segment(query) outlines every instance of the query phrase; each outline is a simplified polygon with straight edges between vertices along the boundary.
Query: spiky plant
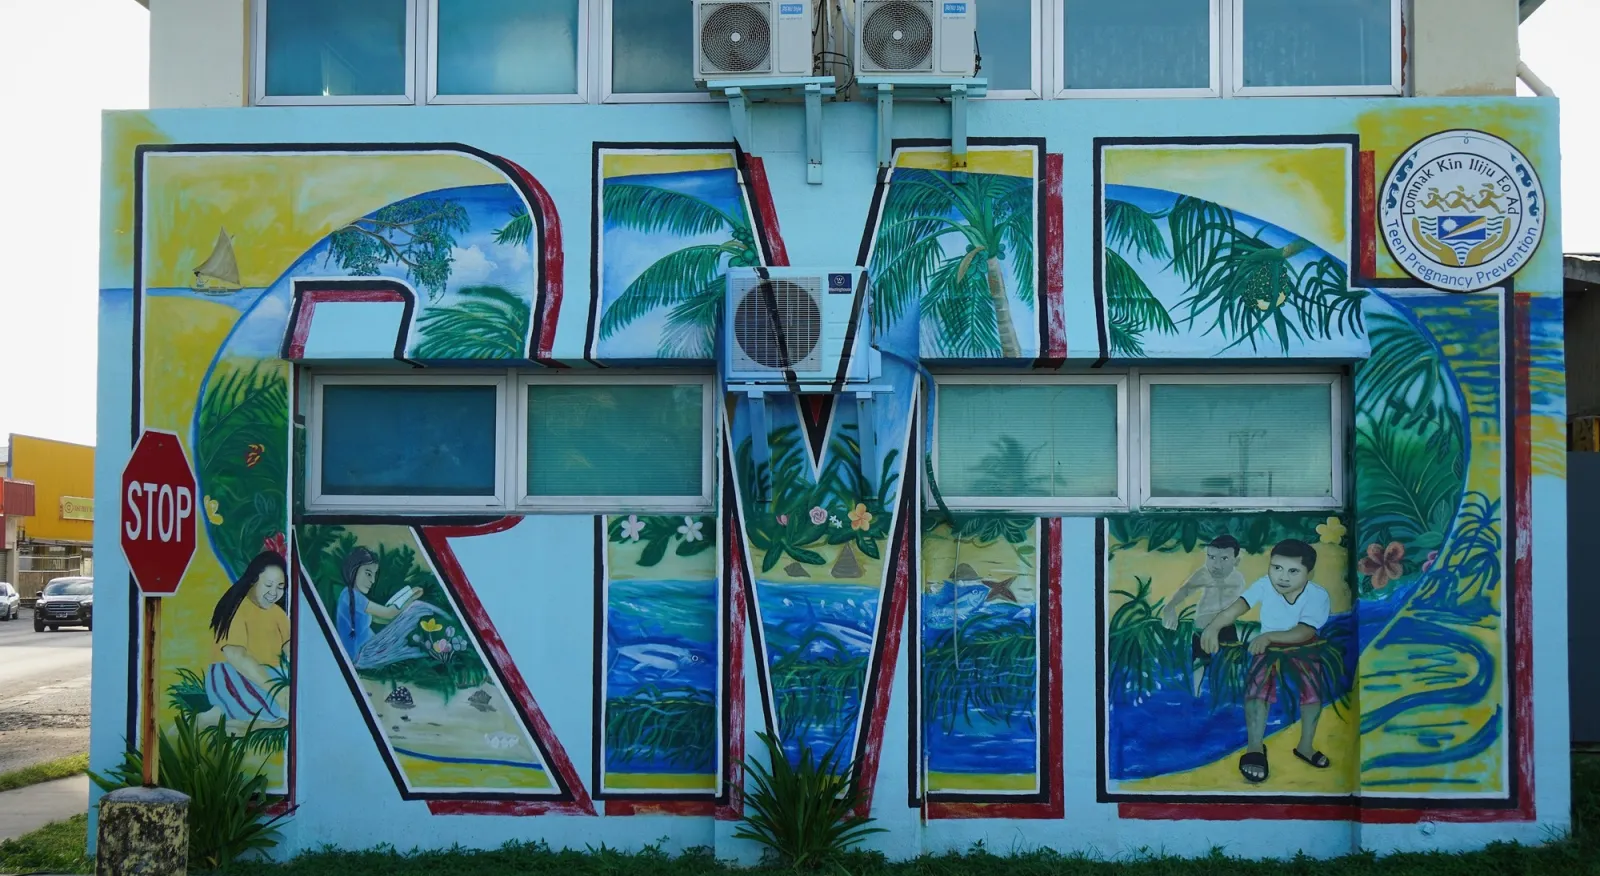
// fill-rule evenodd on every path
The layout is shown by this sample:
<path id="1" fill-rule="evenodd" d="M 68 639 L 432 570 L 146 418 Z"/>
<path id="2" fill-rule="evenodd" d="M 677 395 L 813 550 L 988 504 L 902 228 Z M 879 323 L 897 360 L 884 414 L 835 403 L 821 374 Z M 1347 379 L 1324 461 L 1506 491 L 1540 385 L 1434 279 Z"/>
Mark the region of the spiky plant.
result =
<path id="1" fill-rule="evenodd" d="M 531 309 L 527 300 L 499 286 L 475 286 L 458 289 L 458 300 L 451 305 L 430 307 L 417 322 L 420 340 L 415 352 L 417 358 L 436 360 L 501 360 L 526 358 Z"/>
<path id="2" fill-rule="evenodd" d="M 797 869 L 811 869 L 839 856 L 870 835 L 884 830 L 871 826 L 872 818 L 854 813 L 861 806 L 862 794 L 856 780 L 847 776 L 835 751 L 831 751 L 818 759 L 805 747 L 795 763 L 789 762 L 777 737 L 765 733 L 758 735 L 766 750 L 766 762 L 753 755 L 747 759 L 746 768 L 753 786 L 745 796 L 749 812 L 734 836 L 755 841 L 772 851 L 783 865 Z"/>
<path id="3" fill-rule="evenodd" d="M 219 363 L 205 385 L 196 419 L 196 470 L 200 481 L 201 509 L 213 549 L 229 576 L 240 573 L 262 549 L 266 540 L 285 531 L 289 514 L 285 494 L 288 466 L 288 382 L 283 362 Z"/>
<path id="4" fill-rule="evenodd" d="M 993 174 L 968 174 L 964 185 L 953 185 L 947 172 L 921 169 L 897 169 L 891 179 L 869 269 L 874 291 L 874 327 L 882 332 L 917 302 L 923 323 L 946 353 L 958 356 L 999 356 L 1013 360 L 1023 355 L 1014 325 L 1003 262 L 1009 263 L 1016 298 L 1031 308 L 1035 303 L 1034 254 L 1035 181 L 1030 178 Z"/>
<path id="5" fill-rule="evenodd" d="M 693 195 L 650 184 L 609 180 L 603 185 L 603 216 L 608 224 L 656 235 L 681 238 L 725 232 L 727 239 L 719 243 L 695 244 L 672 251 L 645 268 L 601 315 L 598 337 L 608 339 L 637 320 L 662 307 L 670 307 L 659 347 L 663 357 L 709 358 L 714 354 L 728 267 L 750 267 L 761 263 L 748 215 L 733 214 Z"/>

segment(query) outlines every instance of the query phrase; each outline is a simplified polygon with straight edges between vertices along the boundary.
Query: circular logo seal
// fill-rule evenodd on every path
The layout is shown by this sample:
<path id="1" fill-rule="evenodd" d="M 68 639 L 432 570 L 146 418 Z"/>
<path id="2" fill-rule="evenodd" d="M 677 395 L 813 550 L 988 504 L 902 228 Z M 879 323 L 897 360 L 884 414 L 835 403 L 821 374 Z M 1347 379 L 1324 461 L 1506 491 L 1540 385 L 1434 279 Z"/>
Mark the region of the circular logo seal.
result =
<path id="1" fill-rule="evenodd" d="M 1539 179 L 1527 157 L 1500 137 L 1473 130 L 1452 130 L 1430 136 L 1411 147 L 1393 165 L 1380 194 L 1379 219 L 1383 239 L 1393 258 L 1407 274 L 1436 288 L 1462 292 L 1481 290 L 1504 282 L 1525 265 L 1541 243 L 1547 207 Z"/>

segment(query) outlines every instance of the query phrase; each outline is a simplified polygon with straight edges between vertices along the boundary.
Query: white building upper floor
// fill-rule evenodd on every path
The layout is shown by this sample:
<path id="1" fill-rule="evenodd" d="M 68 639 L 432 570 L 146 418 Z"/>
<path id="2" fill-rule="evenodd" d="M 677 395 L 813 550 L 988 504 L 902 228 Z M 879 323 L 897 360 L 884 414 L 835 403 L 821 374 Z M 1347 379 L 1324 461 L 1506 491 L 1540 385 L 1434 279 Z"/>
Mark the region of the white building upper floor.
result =
<path id="1" fill-rule="evenodd" d="M 694 0 L 138 0 L 151 8 L 150 102 L 153 109 L 293 105 L 695 102 L 712 99 L 695 81 Z M 1101 0 L 976 0 L 978 75 L 988 80 L 988 99 L 1087 99 L 1113 97 L 1249 98 L 1283 96 L 1478 96 L 1514 94 L 1518 73 L 1541 89 L 1518 57 L 1517 25 L 1544 0 Z M 850 84 L 860 22 L 886 7 L 917 5 L 907 0 L 808 0 L 805 7 L 813 19 L 813 72 Z"/>

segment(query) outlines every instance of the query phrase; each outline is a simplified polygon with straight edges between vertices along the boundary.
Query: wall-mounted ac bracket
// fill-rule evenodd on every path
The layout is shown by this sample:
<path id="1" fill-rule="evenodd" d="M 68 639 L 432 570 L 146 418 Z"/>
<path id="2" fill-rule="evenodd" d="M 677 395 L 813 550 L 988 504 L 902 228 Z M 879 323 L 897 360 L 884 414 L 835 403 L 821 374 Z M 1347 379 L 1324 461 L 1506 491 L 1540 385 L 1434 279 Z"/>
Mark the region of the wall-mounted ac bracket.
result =
<path id="1" fill-rule="evenodd" d="M 874 395 L 893 393 L 893 387 L 885 384 L 847 384 L 838 393 L 841 397 L 854 396 L 857 409 L 858 438 L 864 479 L 870 484 L 878 484 L 880 476 L 871 406 Z M 791 389 L 783 384 L 732 384 L 727 387 L 729 392 L 741 393 L 747 395 L 750 427 L 752 438 L 752 460 L 755 470 L 759 471 L 768 465 L 771 456 L 769 438 L 770 434 L 766 409 L 766 396 L 770 394 L 790 395 Z M 757 484 L 758 495 L 751 497 L 755 502 L 765 503 L 771 500 L 762 484 Z M 827 387 L 816 391 L 829 391 Z"/>
<path id="2" fill-rule="evenodd" d="M 806 124 L 807 178 L 808 184 L 821 185 L 822 179 L 821 98 L 836 95 L 836 79 L 831 76 L 711 80 L 704 84 L 712 94 L 722 93 L 728 101 L 734 137 L 741 150 L 754 155 L 748 103 L 783 98 L 803 97 L 805 104 Z"/>
<path id="3" fill-rule="evenodd" d="M 964 183 L 968 165 L 967 99 L 973 97 L 985 97 L 987 92 L 987 78 L 978 78 L 886 77 L 859 77 L 857 84 L 864 95 L 876 93 L 878 109 L 877 153 L 880 168 L 889 168 L 893 160 L 893 107 L 895 98 L 948 101 L 951 111 L 952 170 L 954 183 Z"/>

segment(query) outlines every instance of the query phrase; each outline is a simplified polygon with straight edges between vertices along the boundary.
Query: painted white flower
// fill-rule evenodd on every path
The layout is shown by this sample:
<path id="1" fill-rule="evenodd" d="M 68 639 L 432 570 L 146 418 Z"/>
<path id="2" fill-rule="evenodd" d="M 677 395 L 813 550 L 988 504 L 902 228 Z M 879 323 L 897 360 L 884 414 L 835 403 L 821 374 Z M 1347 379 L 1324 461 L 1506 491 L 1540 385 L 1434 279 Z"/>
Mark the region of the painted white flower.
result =
<path id="1" fill-rule="evenodd" d="M 842 526 L 842 522 L 836 514 L 829 517 L 829 525 L 834 528 L 839 528 Z"/>
<path id="2" fill-rule="evenodd" d="M 682 536 L 685 542 L 692 542 L 700 540 L 704 537 L 702 531 L 703 524 L 689 517 L 684 517 L 684 525 L 677 528 L 677 532 Z"/>
<path id="3" fill-rule="evenodd" d="M 640 538 L 640 534 L 645 524 L 638 519 L 637 515 L 631 515 L 622 524 L 620 528 L 621 532 L 623 538 L 629 541 L 636 541 Z"/>

